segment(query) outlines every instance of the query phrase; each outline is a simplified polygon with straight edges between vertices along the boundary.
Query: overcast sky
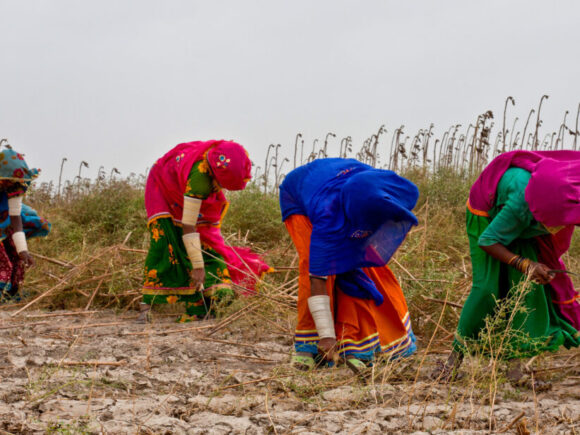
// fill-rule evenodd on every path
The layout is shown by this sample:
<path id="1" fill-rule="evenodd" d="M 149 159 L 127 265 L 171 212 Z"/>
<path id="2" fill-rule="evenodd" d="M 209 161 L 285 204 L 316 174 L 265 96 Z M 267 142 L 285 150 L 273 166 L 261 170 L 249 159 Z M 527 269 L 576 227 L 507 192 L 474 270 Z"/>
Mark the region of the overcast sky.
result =
<path id="1" fill-rule="evenodd" d="M 89 0 L 0 0 L 0 138 L 7 137 L 14 148 L 26 154 L 29 165 L 43 168 L 41 182 L 57 178 L 61 157 L 68 157 L 63 176 L 70 179 L 76 175 L 81 159 L 91 164 L 85 175 L 95 177 L 99 166 L 116 167 L 125 175 L 143 170 L 178 142 L 216 138 L 234 139 L 246 146 L 255 162 L 262 162 L 268 143 L 283 143 L 290 155 L 296 133 L 301 132 L 308 143 L 332 130 L 339 137 L 351 135 L 357 146 L 383 123 L 390 132 L 403 123 L 412 132 L 433 122 L 441 132 L 457 122 L 466 126 L 488 108 L 494 111 L 499 126 L 506 96 L 513 95 L 517 104 L 508 111 L 508 125 L 518 115 L 522 124 L 543 93 L 551 95 L 543 107 L 544 128 L 557 130 L 565 110 L 570 110 L 569 123 L 573 128 L 580 96 L 580 1 L 495 1 L 445 1 L 233 0 L 229 1 Z"/>

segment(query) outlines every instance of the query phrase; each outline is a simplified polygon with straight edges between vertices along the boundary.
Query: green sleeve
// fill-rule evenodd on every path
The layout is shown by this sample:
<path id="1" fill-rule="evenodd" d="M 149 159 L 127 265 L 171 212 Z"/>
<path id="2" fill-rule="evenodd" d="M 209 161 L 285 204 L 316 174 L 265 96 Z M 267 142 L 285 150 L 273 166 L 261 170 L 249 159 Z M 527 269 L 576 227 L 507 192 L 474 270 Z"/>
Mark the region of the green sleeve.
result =
<path id="1" fill-rule="evenodd" d="M 527 235 L 534 223 L 534 220 L 527 203 L 525 199 L 525 190 L 529 181 L 530 173 L 519 168 L 510 168 L 504 175 L 498 184 L 497 189 L 497 198 L 499 211 L 495 215 L 491 213 L 492 219 L 489 225 L 482 234 L 479 239 L 479 246 L 489 246 L 498 243 L 507 246 L 521 236 Z"/>
<path id="2" fill-rule="evenodd" d="M 517 198 L 508 202 L 494 218 L 481 235 L 479 241 L 479 246 L 488 246 L 499 243 L 505 246 L 509 245 L 523 233 L 532 223 L 531 212 L 529 218 L 522 208 L 522 204 Z M 522 194 L 523 206 L 527 207 Z"/>
<path id="3" fill-rule="evenodd" d="M 213 191 L 213 180 L 204 161 L 203 160 L 195 163 L 190 173 L 188 178 L 184 195 L 185 196 L 201 199 L 207 199 Z"/>

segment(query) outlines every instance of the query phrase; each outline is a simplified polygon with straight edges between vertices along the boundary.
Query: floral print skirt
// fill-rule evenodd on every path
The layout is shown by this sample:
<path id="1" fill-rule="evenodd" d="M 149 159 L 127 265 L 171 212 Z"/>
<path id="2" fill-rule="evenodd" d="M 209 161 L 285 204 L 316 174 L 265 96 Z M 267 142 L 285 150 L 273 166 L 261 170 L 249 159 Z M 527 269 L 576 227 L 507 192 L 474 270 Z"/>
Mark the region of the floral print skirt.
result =
<path id="1" fill-rule="evenodd" d="M 209 246 L 202 244 L 205 269 L 205 279 L 203 292 L 197 289 L 191 285 L 190 273 L 192 269 L 191 263 L 182 240 L 182 228 L 174 224 L 170 217 L 156 219 L 149 223 L 150 246 L 145 263 L 143 292 L 143 302 L 149 304 L 169 304 L 184 303 L 186 312 L 177 320 L 181 322 L 200 320 L 213 313 L 217 302 L 232 299 L 234 294 L 228 269 L 223 257 Z"/>

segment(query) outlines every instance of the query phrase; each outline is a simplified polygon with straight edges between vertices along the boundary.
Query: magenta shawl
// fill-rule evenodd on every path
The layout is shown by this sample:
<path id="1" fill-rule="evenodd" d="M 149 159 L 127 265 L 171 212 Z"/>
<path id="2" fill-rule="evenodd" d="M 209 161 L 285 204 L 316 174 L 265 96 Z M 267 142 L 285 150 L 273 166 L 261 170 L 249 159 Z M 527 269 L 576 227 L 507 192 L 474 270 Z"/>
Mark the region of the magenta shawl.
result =
<path id="1" fill-rule="evenodd" d="M 566 269 L 560 258 L 569 248 L 575 225 L 580 224 L 580 151 L 563 150 L 561 151 L 514 151 L 502 154 L 494 159 L 483 171 L 471 188 L 469 199 L 469 205 L 472 210 L 487 212 L 494 206 L 497 186 L 505 171 L 511 167 L 519 167 L 531 173 L 531 177 L 525 192 L 525 198 L 535 219 L 548 227 L 565 227 L 556 233 L 536 238 L 539 248 L 538 260 L 553 269 Z M 549 285 L 553 288 L 552 297 L 564 318 L 580 331 L 580 307 L 578 296 L 568 275 L 558 273 Z"/>

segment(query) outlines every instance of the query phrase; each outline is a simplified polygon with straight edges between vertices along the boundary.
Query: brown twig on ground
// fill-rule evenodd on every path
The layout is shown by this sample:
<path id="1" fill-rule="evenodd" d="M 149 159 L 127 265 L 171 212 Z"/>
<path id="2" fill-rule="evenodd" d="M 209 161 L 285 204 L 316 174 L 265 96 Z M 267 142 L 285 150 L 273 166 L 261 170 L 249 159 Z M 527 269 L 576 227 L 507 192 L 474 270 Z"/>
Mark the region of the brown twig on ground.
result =
<path id="1" fill-rule="evenodd" d="M 553 367 L 541 369 L 531 369 L 531 372 L 535 373 L 562 370 L 566 370 L 574 368 L 580 367 L 580 364 L 572 364 L 574 365 L 569 365 Z"/>
<path id="2" fill-rule="evenodd" d="M 123 325 L 127 325 L 131 323 L 125 322 L 111 322 L 109 323 L 101 323 L 89 324 L 79 325 L 69 326 L 56 328 L 54 329 L 63 330 L 67 330 L 82 329 L 86 328 L 105 327 Z"/>
<path id="3" fill-rule="evenodd" d="M 230 345 L 250 348 L 256 350 L 262 350 L 262 351 L 278 353 L 286 355 L 289 353 L 285 351 L 280 351 L 276 350 L 263 348 L 253 344 L 241 343 L 224 340 L 210 338 L 204 337 L 195 337 L 196 340 L 206 341 Z"/>
<path id="4" fill-rule="evenodd" d="M 285 328 L 273 321 L 258 313 L 254 313 L 254 315 L 262 319 L 263 320 L 279 329 L 283 334 L 289 336 L 293 336 L 293 334 L 289 330 Z"/>
<path id="5" fill-rule="evenodd" d="M 62 361 L 59 365 L 68 366 L 115 366 L 117 367 L 122 366 L 128 363 L 125 359 L 121 361 L 116 361 L 112 362 L 106 361 Z"/>
<path id="6" fill-rule="evenodd" d="M 120 251 L 131 252 L 146 254 L 149 252 L 147 250 L 139 249 L 128 248 L 124 247 L 120 247 L 119 249 Z"/>
<path id="7" fill-rule="evenodd" d="M 113 272 L 109 272 L 99 276 L 93 277 L 64 287 L 62 290 L 69 290 L 73 288 L 81 286 L 92 283 L 97 281 L 101 281 L 113 275 Z"/>
<path id="8" fill-rule="evenodd" d="M 98 254 L 82 264 L 77 266 L 72 269 L 55 285 L 28 303 L 18 310 L 11 314 L 11 318 L 16 316 L 27 309 L 31 306 L 38 302 L 62 287 L 67 284 L 70 280 L 79 274 L 91 264 L 98 259 L 106 254 L 118 249 L 118 245 L 113 246 L 103 250 Z"/>
<path id="9" fill-rule="evenodd" d="M 85 307 L 85 311 L 87 311 L 92 303 L 101 286 L 103 282 L 104 278 L 100 280 L 97 286 L 91 296 Z"/>
<path id="10" fill-rule="evenodd" d="M 251 304 L 244 307 L 227 317 L 217 325 L 210 331 L 208 333 L 210 336 L 227 326 L 231 323 L 252 311 L 258 308 L 260 302 L 256 301 Z"/>
<path id="11" fill-rule="evenodd" d="M 39 321 L 41 322 L 23 323 L 16 323 L 12 325 L 8 326 L 0 326 L 0 330 L 18 328 L 33 326 L 41 325 L 51 323 L 48 321 Z"/>
<path id="12" fill-rule="evenodd" d="M 159 335 L 169 334 L 176 333 L 192 331 L 197 330 L 202 330 L 209 329 L 214 327 L 214 325 L 206 325 L 208 326 L 195 327 L 176 329 L 172 330 L 158 331 L 132 332 L 122 334 L 122 336 L 130 336 L 128 335 L 136 336 Z"/>
<path id="13" fill-rule="evenodd" d="M 49 257 L 39 254 L 33 252 L 29 252 L 33 257 L 38 258 L 51 263 L 56 264 L 60 266 L 68 268 L 72 268 L 76 267 L 76 265 L 72 263 L 66 262 Z"/>
<path id="14" fill-rule="evenodd" d="M 57 313 L 41 314 L 33 315 L 35 314 L 25 316 L 25 318 L 46 318 L 53 317 L 70 316 L 74 316 L 87 315 L 102 312 L 98 310 L 88 311 L 84 310 L 86 311 L 69 312 L 63 313 Z"/>
<path id="15" fill-rule="evenodd" d="M 424 300 L 430 301 L 446 305 L 458 308 L 463 308 L 463 305 L 461 304 L 456 303 L 439 299 L 428 297 L 424 295 L 421 295 Z"/>
<path id="16" fill-rule="evenodd" d="M 517 417 L 513 419 L 511 423 L 502 430 L 498 432 L 500 433 L 504 433 L 511 429 L 521 418 L 525 416 L 525 411 L 522 411 Z"/>
<path id="17" fill-rule="evenodd" d="M 258 379 L 227 386 L 219 388 L 213 391 L 218 392 L 224 390 L 238 387 L 257 383 L 264 382 L 269 380 L 282 379 L 293 377 L 298 375 L 288 375 L 284 376 L 273 376 L 265 378 Z"/>
<path id="18" fill-rule="evenodd" d="M 280 361 L 270 359 L 253 356 L 238 354 L 223 353 L 219 352 L 221 356 L 227 356 L 237 358 L 245 359 L 249 359 L 261 362 L 272 363 L 277 363 Z"/>

